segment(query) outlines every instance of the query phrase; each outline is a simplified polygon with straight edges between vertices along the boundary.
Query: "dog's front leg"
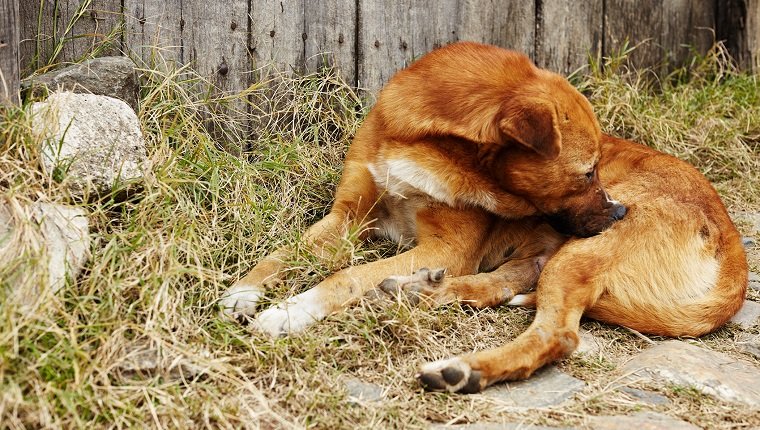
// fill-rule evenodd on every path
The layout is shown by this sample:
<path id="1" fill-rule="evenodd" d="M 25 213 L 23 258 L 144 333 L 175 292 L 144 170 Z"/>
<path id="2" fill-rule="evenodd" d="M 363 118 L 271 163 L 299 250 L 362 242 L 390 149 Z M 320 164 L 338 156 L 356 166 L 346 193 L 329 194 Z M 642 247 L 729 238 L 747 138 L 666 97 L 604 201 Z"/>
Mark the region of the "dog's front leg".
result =
<path id="1" fill-rule="evenodd" d="M 366 223 L 367 227 L 371 226 L 369 214 L 377 199 L 377 191 L 374 179 L 364 164 L 353 162 L 347 160 L 345 166 L 341 182 L 336 192 L 336 199 L 329 214 L 306 230 L 301 239 L 302 244 L 307 247 L 317 256 L 328 258 L 331 254 L 329 250 L 336 247 L 351 226 Z M 223 314 L 230 317 L 236 317 L 240 315 L 254 316 L 258 304 L 268 288 L 280 282 L 286 267 L 284 262 L 292 253 L 291 249 L 284 247 L 265 257 L 245 276 L 232 285 L 220 299 Z M 369 227 L 362 235 L 369 236 Z"/>
<path id="2" fill-rule="evenodd" d="M 408 251 L 393 257 L 358 266 L 349 267 L 332 275 L 311 289 L 292 297 L 277 305 L 271 307 L 258 315 L 255 321 L 255 327 L 272 336 L 281 336 L 300 331 L 329 315 L 339 311 L 360 298 L 384 279 L 395 273 L 410 273 L 425 267 L 448 266 L 450 271 L 457 275 L 472 273 L 477 269 L 477 261 L 462 257 L 458 250 L 439 240 L 429 240 Z"/>

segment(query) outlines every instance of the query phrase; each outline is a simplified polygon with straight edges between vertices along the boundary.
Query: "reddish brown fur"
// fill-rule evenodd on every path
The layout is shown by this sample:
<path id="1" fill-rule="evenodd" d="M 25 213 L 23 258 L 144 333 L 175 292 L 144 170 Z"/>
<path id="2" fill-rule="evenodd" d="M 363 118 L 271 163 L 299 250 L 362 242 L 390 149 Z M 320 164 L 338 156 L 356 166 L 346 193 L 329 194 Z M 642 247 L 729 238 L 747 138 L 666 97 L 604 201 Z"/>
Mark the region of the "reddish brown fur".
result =
<path id="1" fill-rule="evenodd" d="M 740 308 L 747 283 L 747 264 L 738 234 L 716 193 L 704 177 L 686 163 L 639 145 L 602 135 L 589 103 L 560 76 L 535 68 L 524 55 L 494 47 L 462 42 L 432 52 L 392 78 L 358 132 L 347 156 L 343 174 L 330 215 L 307 230 L 303 240 L 319 253 L 341 238 L 349 226 L 370 221 L 368 234 L 415 239 L 417 246 L 395 257 L 342 270 L 313 288 L 326 314 L 339 311 L 391 275 L 411 273 L 423 267 L 447 267 L 447 276 L 441 283 L 422 290 L 434 304 L 460 300 L 475 306 L 496 306 L 539 285 L 527 300 L 537 304 L 536 320 L 526 332 L 505 347 L 459 357 L 477 385 L 448 386 L 429 368 L 419 375 L 428 388 L 472 392 L 496 381 L 528 377 L 537 368 L 574 350 L 582 314 L 644 332 L 672 336 L 698 336 L 719 327 Z M 261 261 L 239 284 L 263 287 L 280 276 L 285 249 Z M 591 238 L 566 240 L 536 216 L 557 214 L 574 232 Z M 615 206 L 607 199 L 603 185 L 630 210 L 624 219 L 613 224 Z"/>

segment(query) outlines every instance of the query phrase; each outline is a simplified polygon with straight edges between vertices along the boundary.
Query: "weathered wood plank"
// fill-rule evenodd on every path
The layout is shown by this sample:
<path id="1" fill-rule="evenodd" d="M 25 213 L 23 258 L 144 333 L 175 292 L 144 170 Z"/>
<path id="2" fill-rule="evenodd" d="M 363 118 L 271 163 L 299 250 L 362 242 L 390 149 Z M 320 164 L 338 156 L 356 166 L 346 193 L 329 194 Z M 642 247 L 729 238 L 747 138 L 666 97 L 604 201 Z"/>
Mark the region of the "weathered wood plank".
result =
<path id="1" fill-rule="evenodd" d="M 259 68 L 271 66 L 280 71 L 287 71 L 292 69 L 302 71 L 305 57 L 304 28 L 304 0 L 251 0 L 251 49 L 254 68 Z M 266 75 L 268 71 L 262 70 L 262 74 Z"/>
<path id="2" fill-rule="evenodd" d="M 184 53 L 183 62 L 191 64 L 192 68 L 222 91 L 237 93 L 249 87 L 252 68 L 248 53 L 248 5 L 246 0 L 230 0 L 225 2 L 187 2 L 183 4 L 183 17 L 185 24 L 182 35 Z"/>
<path id="3" fill-rule="evenodd" d="M 305 50 L 306 66 L 308 70 L 315 71 L 322 67 L 337 67 L 343 79 L 349 84 L 356 85 L 356 72 L 355 68 L 356 48 L 356 0 L 346 0 L 314 1 L 304 0 L 305 36 Z"/>
<path id="4" fill-rule="evenodd" d="M 535 62 L 538 66 L 565 75 L 569 74 L 587 65 L 589 54 L 596 55 L 601 51 L 603 32 L 603 0 L 590 0 L 581 2 L 572 0 L 556 0 L 541 2 L 541 9 L 535 14 L 538 18 L 537 22 Z"/>
<path id="5" fill-rule="evenodd" d="M 115 54 L 121 47 L 121 37 L 120 30 L 122 21 L 121 8 L 121 0 L 35 0 L 21 3 L 21 13 L 23 22 L 21 49 L 22 65 L 31 70 L 51 64 L 77 62 L 84 58 Z"/>
<path id="6" fill-rule="evenodd" d="M 24 75 L 46 64 L 51 54 L 57 39 L 57 24 L 60 13 L 56 7 L 57 2 L 53 0 L 38 0 L 33 1 L 19 1 L 21 23 L 20 34 L 20 53 L 22 73 Z"/>
<path id="7" fill-rule="evenodd" d="M 746 67 L 756 71 L 760 71 L 760 0 L 748 0 L 747 9 L 747 22 L 748 48 L 749 56 Z"/>
<path id="8" fill-rule="evenodd" d="M 391 7 L 382 2 L 369 1 L 360 3 L 359 15 L 358 66 L 358 86 L 376 92 L 384 85 L 395 72 L 407 66 L 416 58 L 437 47 L 457 40 L 456 15 L 452 10 L 456 10 L 457 4 L 456 0 L 429 2 L 421 0 L 394 1 Z"/>
<path id="9" fill-rule="evenodd" d="M 669 0 L 663 2 L 663 28 L 660 43 L 664 51 L 669 70 L 682 66 L 691 55 L 693 50 L 702 54 L 706 53 L 714 42 L 715 14 L 714 3 L 703 0 Z"/>
<path id="10" fill-rule="evenodd" d="M 716 33 L 718 40 L 724 41 L 726 47 L 740 67 L 760 71 L 760 0 L 718 0 L 716 22 Z"/>
<path id="11" fill-rule="evenodd" d="M 18 103 L 20 76 L 19 38 L 20 30 L 20 18 L 18 4 L 17 0 L 0 0 L 0 105 L 7 103 Z"/>
<path id="12" fill-rule="evenodd" d="M 371 91 L 378 91 L 395 72 L 405 67 L 413 60 L 437 47 L 459 40 L 469 40 L 494 44 L 519 50 L 532 56 L 534 52 L 535 15 L 534 2 L 516 1 L 503 2 L 491 0 L 446 0 L 434 2 L 419 0 L 405 0 L 393 3 L 391 7 L 382 2 L 360 2 L 359 16 L 357 66 L 360 86 Z"/>
<path id="13" fill-rule="evenodd" d="M 493 44 L 499 46 L 520 51 L 534 58 L 535 52 L 535 2 L 515 0 L 508 1 L 498 0 L 459 0 L 457 9 L 458 23 L 458 39 L 463 40 L 469 40 Z"/>
<path id="14" fill-rule="evenodd" d="M 121 0 L 70 0 L 65 3 L 64 20 L 67 26 L 71 21 L 71 28 L 64 36 L 67 40 L 63 48 L 61 62 L 74 62 L 79 61 L 84 57 L 92 58 L 96 56 L 113 55 L 119 52 L 121 45 L 121 34 L 123 23 L 123 17 L 121 7 Z"/>
<path id="15" fill-rule="evenodd" d="M 663 30 L 662 19 L 662 0 L 605 0 L 604 56 L 609 56 L 619 52 L 627 39 L 629 47 L 638 46 L 630 55 L 629 62 L 638 67 L 652 67 L 661 65 L 663 61 L 662 49 L 660 43 Z"/>
<path id="16" fill-rule="evenodd" d="M 124 12 L 126 25 L 125 44 L 127 48 L 149 65 L 159 65 L 164 62 L 183 63 L 183 54 L 182 31 L 185 24 L 182 15 L 182 0 L 172 0 L 158 1 L 152 0 L 124 0 Z"/>

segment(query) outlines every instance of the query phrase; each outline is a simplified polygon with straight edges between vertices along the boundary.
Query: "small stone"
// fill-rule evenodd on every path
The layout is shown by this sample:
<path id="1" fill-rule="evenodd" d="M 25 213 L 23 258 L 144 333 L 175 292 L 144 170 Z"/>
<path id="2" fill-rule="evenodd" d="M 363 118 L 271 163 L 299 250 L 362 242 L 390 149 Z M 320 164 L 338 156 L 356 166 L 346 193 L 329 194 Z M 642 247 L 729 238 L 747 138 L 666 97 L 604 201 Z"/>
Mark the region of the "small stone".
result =
<path id="1" fill-rule="evenodd" d="M 757 324 L 760 317 L 760 304 L 749 300 L 745 300 L 744 304 L 737 314 L 729 320 L 731 322 L 738 325 L 744 329 L 747 329 Z"/>
<path id="2" fill-rule="evenodd" d="M 10 200 L 8 204 L 0 205 L 0 261 L 9 264 L 21 256 L 25 259 L 5 282 L 13 288 L 13 295 L 20 305 L 25 306 L 31 305 L 48 290 L 54 293 L 64 286 L 67 279 L 76 279 L 90 257 L 90 247 L 89 224 L 86 211 L 79 207 L 43 202 L 28 204 Z"/>
<path id="3" fill-rule="evenodd" d="M 760 334 L 754 334 L 742 333 L 737 340 L 736 343 L 740 351 L 747 353 L 760 360 Z"/>
<path id="4" fill-rule="evenodd" d="M 385 388 L 375 384 L 364 382 L 356 378 L 351 377 L 344 379 L 344 384 L 350 397 L 357 401 L 370 402 L 381 401 L 384 396 Z"/>
<path id="5" fill-rule="evenodd" d="M 633 382 L 641 381 L 667 383 L 684 387 L 689 387 L 727 402 L 739 402 L 755 407 L 760 406 L 760 369 L 746 362 L 737 360 L 725 354 L 709 350 L 680 341 L 673 340 L 664 342 L 648 349 L 637 355 L 622 368 L 622 373 L 631 375 L 626 378 Z"/>
<path id="6" fill-rule="evenodd" d="M 63 181 L 72 193 L 84 198 L 90 190 L 100 195 L 109 193 L 115 185 L 142 179 L 144 165 L 147 160 L 147 150 L 137 117 L 132 109 L 123 101 L 105 96 L 62 92 L 53 94 L 43 102 L 36 103 L 32 106 L 34 131 L 42 143 L 42 165 L 47 174 L 57 181 Z"/>
<path id="7" fill-rule="evenodd" d="M 587 418 L 588 427 L 594 430 L 626 430 L 630 429 L 645 430 L 700 430 L 700 428 L 689 423 L 660 413 L 648 412 L 642 412 L 629 416 L 591 416 Z"/>
<path id="8" fill-rule="evenodd" d="M 760 275 L 754 272 L 749 272 L 749 288 L 760 291 Z"/>
<path id="9" fill-rule="evenodd" d="M 57 70 L 42 74 L 33 76 L 22 81 L 22 90 L 31 91 L 37 97 L 45 94 L 45 89 L 50 92 L 61 91 L 71 91 L 79 93 L 87 93 L 107 96 L 117 98 L 124 101 L 134 109 L 138 110 L 139 83 L 137 70 L 135 65 L 128 57 L 99 57 Z"/>
<path id="10" fill-rule="evenodd" d="M 139 341 L 126 348 L 116 367 L 124 377 L 144 379 L 159 376 L 171 381 L 191 379 L 207 371 L 207 366 L 196 363 L 197 357 L 208 360 L 211 356 L 210 352 L 202 349 L 193 353 L 194 360 L 163 347 L 154 345 L 146 341 Z"/>
<path id="11" fill-rule="evenodd" d="M 512 382 L 495 385 L 483 391 L 482 395 L 507 403 L 512 406 L 521 407 L 543 407 L 559 405 L 585 387 L 585 382 L 559 371 L 554 365 L 541 370 L 525 381 Z"/>
<path id="12" fill-rule="evenodd" d="M 665 405 L 671 403 L 670 399 L 664 396 L 651 391 L 642 390 L 630 387 L 623 387 L 618 390 L 626 394 L 639 403 L 643 403 L 653 405 Z"/>
<path id="13" fill-rule="evenodd" d="M 745 248 L 750 248 L 754 246 L 756 242 L 755 241 L 752 237 L 742 237 L 742 243 Z"/>
<path id="14" fill-rule="evenodd" d="M 433 425 L 429 428 L 432 430 L 524 430 L 572 430 L 575 428 L 569 427 L 552 427 L 519 423 L 470 423 L 472 424 L 448 425 Z"/>

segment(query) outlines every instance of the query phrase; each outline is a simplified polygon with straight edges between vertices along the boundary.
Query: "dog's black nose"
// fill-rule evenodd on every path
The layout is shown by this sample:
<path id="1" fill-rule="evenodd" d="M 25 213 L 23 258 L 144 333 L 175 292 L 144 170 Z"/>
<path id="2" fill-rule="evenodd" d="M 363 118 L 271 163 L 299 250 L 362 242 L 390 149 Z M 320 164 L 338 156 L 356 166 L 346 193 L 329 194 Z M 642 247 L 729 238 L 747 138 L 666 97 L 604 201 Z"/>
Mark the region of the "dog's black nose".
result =
<path id="1" fill-rule="evenodd" d="M 612 219 L 617 221 L 623 219 L 627 212 L 627 208 L 623 205 L 618 203 L 615 203 L 612 208 Z"/>

